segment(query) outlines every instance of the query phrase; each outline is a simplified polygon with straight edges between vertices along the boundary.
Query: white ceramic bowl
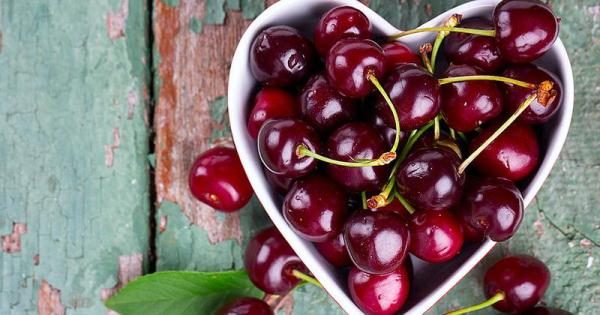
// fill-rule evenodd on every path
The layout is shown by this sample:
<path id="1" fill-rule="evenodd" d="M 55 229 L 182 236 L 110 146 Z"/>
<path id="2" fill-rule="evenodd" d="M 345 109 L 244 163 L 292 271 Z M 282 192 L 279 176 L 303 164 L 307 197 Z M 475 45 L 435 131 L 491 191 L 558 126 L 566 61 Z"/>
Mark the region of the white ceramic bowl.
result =
<path id="1" fill-rule="evenodd" d="M 321 14 L 334 6 L 347 5 L 359 9 L 370 19 L 375 33 L 388 35 L 400 32 L 372 10 L 355 0 L 281 0 L 267 9 L 253 21 L 240 40 L 233 59 L 229 76 L 228 97 L 228 107 L 233 138 L 244 168 L 256 194 L 272 221 L 309 269 L 322 284 L 331 297 L 349 314 L 362 314 L 360 310 L 352 301 L 347 289 L 346 279 L 317 252 L 311 243 L 302 239 L 292 231 L 284 220 L 280 210 L 281 200 L 270 186 L 264 176 L 258 156 L 255 142 L 249 135 L 246 129 L 246 124 L 250 101 L 257 87 L 257 83 L 251 73 L 249 63 L 249 54 L 252 41 L 259 32 L 269 26 L 284 24 L 296 27 L 305 33 L 308 38 L 312 38 L 312 31 Z M 560 110 L 550 123 L 546 124 L 542 133 L 542 145 L 543 159 L 536 174 L 524 188 L 523 192 L 525 205 L 529 204 L 544 182 L 557 159 L 566 138 L 572 116 L 574 93 L 571 65 L 562 42 L 558 39 L 550 51 L 541 58 L 538 63 L 557 75 L 563 83 L 563 102 Z M 412 284 L 410 297 L 403 309 L 404 314 L 423 314 L 464 277 L 496 244 L 489 240 L 477 245 L 466 246 L 460 255 L 447 264 L 431 265 L 412 257 L 415 273 L 415 280 Z M 441 24 L 453 13 L 460 13 L 465 18 L 477 16 L 490 16 L 499 0 L 481 0 L 467 3 L 444 13 L 428 22 L 423 27 L 435 26 Z M 435 33 L 420 33 L 402 38 L 402 41 L 416 49 L 418 45 L 434 39 Z"/>

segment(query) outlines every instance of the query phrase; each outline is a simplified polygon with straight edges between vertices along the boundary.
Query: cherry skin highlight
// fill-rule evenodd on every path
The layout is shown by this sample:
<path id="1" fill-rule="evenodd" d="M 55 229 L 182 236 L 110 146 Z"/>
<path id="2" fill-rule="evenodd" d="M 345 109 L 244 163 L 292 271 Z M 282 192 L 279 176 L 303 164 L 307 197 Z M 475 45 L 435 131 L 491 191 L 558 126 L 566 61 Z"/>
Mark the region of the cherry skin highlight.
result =
<path id="1" fill-rule="evenodd" d="M 288 26 L 272 26 L 262 31 L 254 40 L 251 47 L 250 58 L 250 66 L 252 74 L 260 83 L 270 86 L 289 86 L 299 82 L 305 78 L 314 67 L 315 59 L 315 53 L 311 43 L 298 32 L 298 30 Z"/>
<path id="2" fill-rule="evenodd" d="M 237 153 L 234 148 L 224 147 L 215 147 L 204 152 L 197 158 L 189 172 L 188 184 L 192 195 L 202 202 L 207 204 L 213 208 L 225 212 L 232 212 L 240 209 L 247 204 L 253 193 L 252 188 L 246 176 Z"/>
<path id="3" fill-rule="evenodd" d="M 326 58 L 332 46 L 339 41 L 346 38 L 370 39 L 372 35 L 371 25 L 369 19 L 360 11 L 352 7 L 346 6 L 340 6 L 332 9 L 324 14 L 316 26 L 314 34 L 315 45 L 320 55 L 324 58 Z"/>
<path id="4" fill-rule="evenodd" d="M 351 268 L 348 278 L 348 282 L 349 290 L 353 300 L 359 307 L 364 312 L 369 315 L 392 315 L 397 313 L 402 307 L 408 298 L 410 287 L 410 276 L 405 266 L 403 264 L 390 273 L 383 275 L 375 275 L 367 273 L 355 267 Z"/>
<path id="5" fill-rule="evenodd" d="M 215 313 L 218 315 L 274 315 L 273 311 L 267 303 L 262 300 L 252 297 L 241 297 L 243 298 L 238 298 L 228 304 L 224 306 Z"/>
<path id="6" fill-rule="evenodd" d="M 350 266 L 352 262 L 346 248 L 345 241 L 342 232 L 333 238 L 319 243 L 314 243 L 315 247 L 324 258 L 330 263 L 336 267 L 343 267 Z"/>
<path id="7" fill-rule="evenodd" d="M 454 218 L 450 212 L 444 211 L 424 211 L 414 214 L 409 224 L 409 228 L 411 237 L 411 241 L 409 249 L 410 253 L 421 259 L 431 263 L 440 263 L 448 261 L 460 253 L 464 241 L 462 229 L 460 223 Z"/>
<path id="8" fill-rule="evenodd" d="M 299 118 L 299 106 L 296 98 L 286 91 L 281 89 L 268 87 L 264 87 L 255 95 L 254 102 L 252 109 L 248 118 L 247 127 L 249 133 L 252 138 L 256 139 L 260 129 L 264 123 L 266 121 L 270 119 L 289 118 Z"/>

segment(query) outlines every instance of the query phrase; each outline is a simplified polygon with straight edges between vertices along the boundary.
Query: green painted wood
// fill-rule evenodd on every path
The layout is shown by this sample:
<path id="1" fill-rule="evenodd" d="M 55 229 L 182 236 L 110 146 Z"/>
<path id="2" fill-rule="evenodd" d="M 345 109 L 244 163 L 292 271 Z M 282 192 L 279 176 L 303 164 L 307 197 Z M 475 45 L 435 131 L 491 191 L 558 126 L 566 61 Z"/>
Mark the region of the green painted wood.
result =
<path id="1" fill-rule="evenodd" d="M 107 314 L 100 297 L 110 294 L 118 282 L 140 273 L 147 260 L 149 207 L 147 154 L 148 150 L 148 127 L 145 122 L 147 111 L 148 61 L 146 40 L 148 9 L 145 1 L 129 0 L 70 1 L 66 0 L 41 1 L 0 0 L 0 157 L 0 234 L 3 238 L 0 253 L 0 314 Z M 15 244 L 14 223 L 21 224 L 20 245 Z"/>

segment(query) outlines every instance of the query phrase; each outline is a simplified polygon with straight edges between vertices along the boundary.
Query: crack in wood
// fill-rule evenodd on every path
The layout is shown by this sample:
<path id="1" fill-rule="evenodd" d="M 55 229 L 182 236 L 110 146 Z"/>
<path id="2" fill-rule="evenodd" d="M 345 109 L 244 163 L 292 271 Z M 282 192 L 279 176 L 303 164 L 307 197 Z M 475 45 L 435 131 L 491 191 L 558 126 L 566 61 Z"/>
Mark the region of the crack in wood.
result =
<path id="1" fill-rule="evenodd" d="M 547 221 L 552 228 L 556 230 L 566 238 L 571 241 L 574 240 L 577 235 L 581 236 L 584 239 L 589 240 L 590 246 L 599 247 L 600 249 L 600 243 L 596 241 L 592 238 L 588 236 L 575 226 L 571 224 L 567 224 L 567 229 L 569 228 L 573 230 L 573 232 L 566 231 L 566 229 L 562 228 L 555 223 L 547 216 L 545 212 L 541 207 L 537 195 L 535 198 L 535 202 L 538 213 Z"/>

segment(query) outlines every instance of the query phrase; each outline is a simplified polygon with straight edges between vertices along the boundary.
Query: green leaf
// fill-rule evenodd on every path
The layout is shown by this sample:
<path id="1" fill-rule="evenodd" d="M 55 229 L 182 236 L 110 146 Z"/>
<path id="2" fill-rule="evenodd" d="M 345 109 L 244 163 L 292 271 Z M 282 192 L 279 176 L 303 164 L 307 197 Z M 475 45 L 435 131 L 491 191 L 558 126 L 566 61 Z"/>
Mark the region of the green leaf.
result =
<path id="1" fill-rule="evenodd" d="M 175 271 L 168 271 L 155 273 L 140 277 L 128 284 L 115 295 L 106 301 L 107 307 L 124 315 L 136 315 L 169 314 L 173 315 L 200 314 L 211 314 L 226 302 L 236 297 L 245 296 L 261 297 L 263 293 L 251 284 L 245 271 L 205 272 Z"/>

